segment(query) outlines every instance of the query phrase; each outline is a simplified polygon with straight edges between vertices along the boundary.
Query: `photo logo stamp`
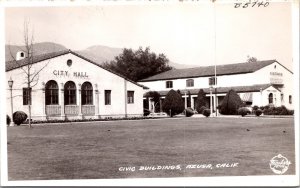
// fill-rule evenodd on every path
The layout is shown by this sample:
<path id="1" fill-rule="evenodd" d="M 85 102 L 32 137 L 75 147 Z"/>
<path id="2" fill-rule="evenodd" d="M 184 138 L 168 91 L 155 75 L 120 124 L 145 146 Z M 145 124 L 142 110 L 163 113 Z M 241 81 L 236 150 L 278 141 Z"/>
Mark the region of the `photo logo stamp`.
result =
<path id="1" fill-rule="evenodd" d="M 289 166 L 291 163 L 287 158 L 280 154 L 276 155 L 278 156 L 275 156 L 271 159 L 269 164 L 272 171 L 276 174 L 283 174 L 287 171 Z"/>

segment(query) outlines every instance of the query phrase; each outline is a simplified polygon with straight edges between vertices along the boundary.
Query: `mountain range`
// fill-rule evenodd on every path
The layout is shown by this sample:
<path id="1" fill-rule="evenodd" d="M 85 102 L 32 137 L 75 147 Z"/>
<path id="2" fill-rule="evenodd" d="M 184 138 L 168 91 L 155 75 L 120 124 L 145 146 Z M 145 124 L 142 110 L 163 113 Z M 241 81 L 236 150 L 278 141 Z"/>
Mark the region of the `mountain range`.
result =
<path id="1" fill-rule="evenodd" d="M 77 53 L 97 63 L 101 64 L 105 62 L 108 62 L 114 59 L 114 57 L 122 53 L 123 48 L 116 48 L 100 45 L 94 45 L 96 46 L 91 46 L 83 50 L 78 51 L 74 51 Z M 66 50 L 69 49 L 60 44 L 55 43 L 51 42 L 43 42 L 39 43 L 35 43 L 33 46 L 34 52 L 35 55 L 39 55 L 58 51 Z M 25 48 L 25 46 L 9 45 L 5 45 L 5 61 L 9 61 L 13 60 L 12 55 L 15 55 L 18 51 L 26 49 Z M 196 67 L 192 65 L 187 65 L 176 63 L 169 61 L 169 65 L 176 69 L 189 68 Z"/>

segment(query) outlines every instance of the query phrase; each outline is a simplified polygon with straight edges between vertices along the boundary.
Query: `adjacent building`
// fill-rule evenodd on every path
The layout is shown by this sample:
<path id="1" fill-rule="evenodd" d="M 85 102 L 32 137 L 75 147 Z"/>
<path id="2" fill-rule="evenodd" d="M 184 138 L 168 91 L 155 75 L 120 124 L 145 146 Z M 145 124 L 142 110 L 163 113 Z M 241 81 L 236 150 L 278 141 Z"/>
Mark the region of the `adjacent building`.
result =
<path id="1" fill-rule="evenodd" d="M 293 73 L 279 62 L 275 60 L 267 60 L 265 61 L 250 62 L 242 63 L 211 66 L 183 69 L 176 69 L 161 73 L 139 81 L 139 83 L 149 87 L 149 90 L 159 92 L 162 101 L 170 89 L 180 90 L 186 107 L 194 108 L 197 95 L 200 89 L 203 89 L 213 108 L 216 109 L 216 106 L 221 103 L 226 94 L 230 89 L 234 89 L 240 96 L 243 101 L 249 106 L 263 106 L 271 104 L 275 106 L 285 105 L 288 109 L 293 109 Z M 151 106 L 151 101 L 144 101 L 144 104 L 150 102 L 149 108 L 153 111 L 153 103 Z M 213 83 L 216 74 L 217 80 L 217 84 Z"/>
<path id="2" fill-rule="evenodd" d="M 6 77 L 9 84 L 7 87 L 7 112 L 11 117 L 11 113 L 17 111 L 23 111 L 28 114 L 28 106 L 31 102 L 32 120 L 38 120 L 61 119 L 81 119 L 136 116 L 143 116 L 143 86 L 111 71 L 104 68 L 100 65 L 70 50 L 68 50 L 36 56 L 31 61 L 23 51 L 16 54 L 16 61 L 6 62 Z M 28 73 L 31 74 L 30 78 L 32 87 L 28 90 L 27 83 Z M 29 101 L 28 95 L 32 97 Z"/>

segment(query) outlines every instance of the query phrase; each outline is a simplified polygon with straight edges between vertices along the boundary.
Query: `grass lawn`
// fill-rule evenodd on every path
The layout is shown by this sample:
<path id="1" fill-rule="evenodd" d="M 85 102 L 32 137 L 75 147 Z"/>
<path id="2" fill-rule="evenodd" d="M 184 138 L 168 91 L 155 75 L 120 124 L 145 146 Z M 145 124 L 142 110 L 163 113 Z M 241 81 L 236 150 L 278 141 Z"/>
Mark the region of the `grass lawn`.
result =
<path id="1" fill-rule="evenodd" d="M 91 179 L 114 178 L 163 177 L 183 177 L 257 175 L 274 175 L 269 166 L 270 159 L 279 154 L 286 156 L 291 163 L 286 174 L 295 174 L 295 167 L 294 118 L 274 119 L 260 118 L 188 118 L 176 119 L 170 119 L 102 122 L 76 123 L 69 123 L 57 125 L 34 125 L 32 130 L 25 126 L 15 127 L 8 127 L 8 172 L 9 180 L 65 179 Z M 140 166 L 150 166 L 155 168 L 166 165 L 171 166 L 173 165 L 179 169 L 149 170 L 139 170 Z M 238 163 L 237 167 L 227 168 L 217 168 L 216 165 L 223 163 Z M 193 164 L 206 164 L 206 168 L 191 169 L 186 167 Z M 135 167 L 135 171 L 122 171 L 121 167 Z"/>

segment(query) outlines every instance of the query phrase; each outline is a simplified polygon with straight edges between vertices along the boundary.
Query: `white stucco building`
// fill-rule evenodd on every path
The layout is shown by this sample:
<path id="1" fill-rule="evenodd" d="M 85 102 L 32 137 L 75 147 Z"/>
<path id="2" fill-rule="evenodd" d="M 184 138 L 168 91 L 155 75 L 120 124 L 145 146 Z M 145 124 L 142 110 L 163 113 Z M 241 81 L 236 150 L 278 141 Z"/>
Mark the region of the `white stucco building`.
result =
<path id="1" fill-rule="evenodd" d="M 183 69 L 174 69 L 139 81 L 139 83 L 151 88 L 147 91 L 158 91 L 163 99 L 170 89 L 179 90 L 185 100 L 186 106 L 194 108 L 195 103 L 199 90 L 203 89 L 209 99 L 211 91 L 213 100 L 212 99 L 213 110 L 219 104 L 230 89 L 234 89 L 240 96 L 243 101 L 249 106 L 264 106 L 270 104 L 277 106 L 285 105 L 288 109 L 293 109 L 293 73 L 277 61 L 275 60 L 269 60 L 265 61 L 261 61 L 234 64 L 220 65 L 216 66 L 217 84 L 210 88 L 209 79 L 215 76 L 215 66 L 211 66 Z M 217 101 L 216 99 L 217 105 L 214 105 L 215 97 L 215 92 L 216 90 Z M 190 103 L 187 102 L 189 99 Z"/>
<path id="2" fill-rule="evenodd" d="M 7 114 L 11 116 L 11 112 L 19 111 L 23 111 L 28 114 L 28 100 L 27 95 L 31 92 L 32 119 L 35 120 L 58 119 L 77 119 L 100 118 L 112 117 L 139 116 L 143 116 L 143 86 L 124 77 L 102 67 L 96 63 L 70 50 L 35 56 L 32 61 L 30 73 L 41 71 L 36 77 L 38 81 L 32 83 L 31 91 L 27 89 L 26 80 L 26 74 L 28 66 L 28 59 L 25 54 L 18 53 L 16 57 L 21 60 L 16 61 L 6 62 L 6 77 L 7 81 L 11 79 L 14 82 L 11 89 L 7 84 Z M 12 91 L 12 99 L 10 96 Z"/>

